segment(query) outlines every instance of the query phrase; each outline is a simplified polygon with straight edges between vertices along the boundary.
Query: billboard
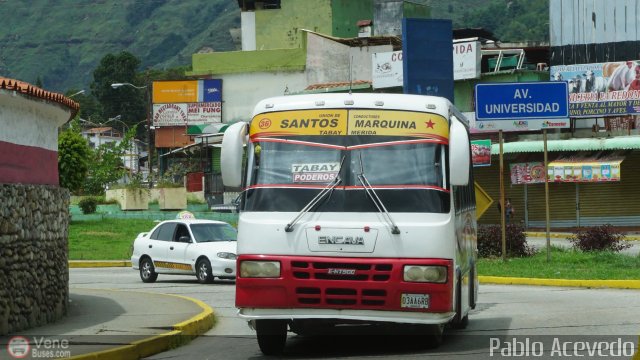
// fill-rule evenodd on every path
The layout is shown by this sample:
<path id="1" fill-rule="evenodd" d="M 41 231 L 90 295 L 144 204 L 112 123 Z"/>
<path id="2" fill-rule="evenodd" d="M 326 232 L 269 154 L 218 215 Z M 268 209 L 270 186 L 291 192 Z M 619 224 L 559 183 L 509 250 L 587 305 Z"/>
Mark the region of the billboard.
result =
<path id="1" fill-rule="evenodd" d="M 481 72 L 481 59 L 482 57 L 480 43 L 479 41 L 461 41 L 453 43 L 453 76 L 454 80 L 458 80 L 480 78 Z"/>
<path id="2" fill-rule="evenodd" d="M 594 117 L 617 116 L 628 114 L 640 114 L 640 61 L 615 62 L 569 65 L 550 66 L 551 81 L 565 81 L 568 85 L 570 112 L 570 117 Z"/>
<path id="3" fill-rule="evenodd" d="M 397 87 L 403 86 L 403 51 L 395 51 L 393 52 L 376 53 L 372 54 L 372 85 L 374 89 L 382 88 Z M 475 78 L 479 78 L 481 69 L 481 55 L 480 46 L 478 41 L 468 41 L 464 42 L 455 42 L 453 45 L 453 56 L 454 80 L 459 80 Z"/>
<path id="4" fill-rule="evenodd" d="M 158 127 L 169 126 L 181 126 L 204 125 L 216 123 L 220 123 L 222 118 L 222 79 L 206 79 L 204 80 L 162 81 L 153 82 L 152 100 L 153 104 L 153 125 Z"/>
<path id="5" fill-rule="evenodd" d="M 402 26 L 403 66 L 403 93 L 422 95 L 430 95 L 443 97 L 454 103 L 453 58 L 452 48 L 453 36 L 451 20 L 435 19 L 413 19 L 403 18 Z"/>
<path id="6" fill-rule="evenodd" d="M 403 64 L 402 51 L 396 51 L 392 52 L 376 53 L 372 54 L 372 85 L 374 89 L 403 86 Z"/>

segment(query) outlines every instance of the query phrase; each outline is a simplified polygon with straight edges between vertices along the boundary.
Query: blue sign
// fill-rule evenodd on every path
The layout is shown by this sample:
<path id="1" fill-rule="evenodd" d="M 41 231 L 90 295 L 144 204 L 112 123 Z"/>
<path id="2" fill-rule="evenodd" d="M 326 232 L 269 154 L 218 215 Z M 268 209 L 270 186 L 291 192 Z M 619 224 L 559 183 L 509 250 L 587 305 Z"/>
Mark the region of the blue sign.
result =
<path id="1" fill-rule="evenodd" d="M 198 89 L 199 91 L 198 98 L 200 102 L 222 102 L 222 79 L 206 79 L 204 80 L 199 80 L 200 82 Z"/>
<path id="2" fill-rule="evenodd" d="M 444 97 L 454 103 L 453 55 L 452 24 L 451 20 L 431 19 L 412 19 L 404 18 L 402 24 L 403 66 L 403 92 L 409 94 L 430 95 Z"/>
<path id="3" fill-rule="evenodd" d="M 491 83 L 477 84 L 475 88 L 476 121 L 488 120 L 507 120 L 550 119 L 565 119 L 569 117 L 568 86 L 567 82 L 549 82 L 511 83 Z"/>

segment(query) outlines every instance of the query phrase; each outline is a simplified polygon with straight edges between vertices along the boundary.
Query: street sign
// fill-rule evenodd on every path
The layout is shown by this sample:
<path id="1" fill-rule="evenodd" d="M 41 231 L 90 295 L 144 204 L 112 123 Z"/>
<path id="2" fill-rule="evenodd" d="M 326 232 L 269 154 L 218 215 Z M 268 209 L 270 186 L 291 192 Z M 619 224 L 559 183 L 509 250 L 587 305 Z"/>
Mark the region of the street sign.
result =
<path id="1" fill-rule="evenodd" d="M 509 130 L 534 130 L 548 128 L 565 128 L 570 126 L 569 117 L 568 88 L 567 82 L 530 82 L 528 83 L 491 83 L 477 84 L 475 89 L 476 119 L 477 128 L 484 131 Z"/>

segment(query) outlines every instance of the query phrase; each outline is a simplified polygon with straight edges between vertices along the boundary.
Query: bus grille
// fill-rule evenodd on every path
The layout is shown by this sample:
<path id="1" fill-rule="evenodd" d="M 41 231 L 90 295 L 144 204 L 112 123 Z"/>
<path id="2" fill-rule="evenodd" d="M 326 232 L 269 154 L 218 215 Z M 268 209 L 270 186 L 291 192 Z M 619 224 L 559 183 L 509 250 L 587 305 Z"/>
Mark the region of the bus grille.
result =
<path id="1" fill-rule="evenodd" d="M 389 264 L 346 263 L 324 262 L 313 262 L 293 261 L 291 265 L 293 277 L 300 280 L 339 281 L 372 282 L 376 283 L 390 281 L 393 266 Z M 337 287 L 335 281 L 332 285 L 313 282 L 322 286 L 308 286 L 295 288 L 298 302 L 302 305 L 358 306 L 384 306 L 386 302 L 387 292 L 384 288 L 361 288 Z"/>
<path id="2" fill-rule="evenodd" d="M 298 279 L 333 280 L 344 281 L 363 281 L 384 282 L 390 279 L 393 266 L 389 264 L 344 263 L 324 262 L 312 262 L 294 261 L 291 265 L 293 276 Z"/>
<path id="3" fill-rule="evenodd" d="M 368 306 L 384 306 L 387 293 L 385 289 L 360 289 L 360 290 L 344 288 L 330 288 L 322 289 L 318 287 L 298 287 L 296 290 L 297 299 L 300 304 L 307 305 L 324 305 L 347 306 L 355 306 L 359 305 Z"/>

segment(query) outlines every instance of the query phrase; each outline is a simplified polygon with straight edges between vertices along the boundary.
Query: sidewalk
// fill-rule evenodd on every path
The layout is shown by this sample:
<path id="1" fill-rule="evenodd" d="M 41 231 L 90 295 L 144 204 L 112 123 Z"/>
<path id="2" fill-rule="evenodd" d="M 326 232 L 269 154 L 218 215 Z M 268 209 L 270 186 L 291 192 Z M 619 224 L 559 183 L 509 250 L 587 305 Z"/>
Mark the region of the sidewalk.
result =
<path id="1" fill-rule="evenodd" d="M 214 320 L 213 311 L 209 306 L 197 300 L 181 296 L 129 291 L 81 289 L 70 289 L 68 316 L 53 324 L 23 331 L 18 334 L 0 337 L 0 358 L 13 358 L 9 352 L 28 353 L 28 358 L 61 358 L 70 357 L 74 359 L 136 359 L 149 356 L 181 345 L 213 328 Z"/>

